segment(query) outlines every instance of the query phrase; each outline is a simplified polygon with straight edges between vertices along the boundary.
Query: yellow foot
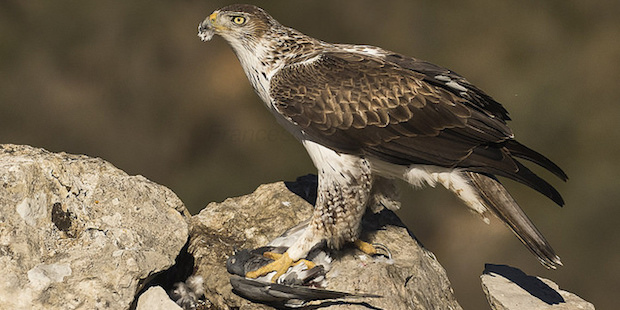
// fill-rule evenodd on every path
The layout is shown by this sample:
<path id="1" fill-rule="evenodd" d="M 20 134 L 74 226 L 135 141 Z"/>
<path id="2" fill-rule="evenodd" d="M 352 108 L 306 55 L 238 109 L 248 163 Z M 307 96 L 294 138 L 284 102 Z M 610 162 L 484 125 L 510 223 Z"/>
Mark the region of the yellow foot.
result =
<path id="1" fill-rule="evenodd" d="M 358 249 L 367 254 L 373 256 L 373 255 L 382 254 L 386 256 L 390 259 L 392 258 L 391 252 L 390 251 L 385 245 L 377 243 L 370 244 L 370 243 L 357 239 L 354 243 L 354 244 Z M 386 253 L 379 253 L 378 249 L 383 250 L 381 251 Z"/>
<path id="2" fill-rule="evenodd" d="M 287 252 L 281 254 L 270 252 L 266 252 L 262 255 L 268 258 L 274 259 L 274 262 L 268 264 L 254 271 L 246 272 L 246 278 L 257 278 L 264 275 L 276 270 L 276 274 L 270 280 L 274 282 L 282 275 L 292 266 L 295 266 L 301 263 L 305 263 L 309 270 L 316 265 L 312 262 L 304 259 L 294 262 L 289 256 Z"/>
<path id="3" fill-rule="evenodd" d="M 376 255 L 377 253 L 377 251 L 375 247 L 371 244 L 366 242 L 359 239 L 357 239 L 354 243 L 355 246 L 360 250 L 365 253 L 369 255 Z"/>

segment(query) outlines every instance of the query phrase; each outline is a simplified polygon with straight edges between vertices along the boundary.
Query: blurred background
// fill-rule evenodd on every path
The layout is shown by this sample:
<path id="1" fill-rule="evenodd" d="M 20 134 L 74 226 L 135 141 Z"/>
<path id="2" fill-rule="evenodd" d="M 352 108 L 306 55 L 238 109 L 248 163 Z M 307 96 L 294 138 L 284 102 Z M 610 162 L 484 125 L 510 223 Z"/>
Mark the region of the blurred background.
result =
<path id="1" fill-rule="evenodd" d="M 601 308 L 614 308 L 620 283 L 620 192 L 619 185 L 620 131 L 617 127 L 620 119 L 620 1 L 493 1 L 326 1 L 281 1 L 255 1 L 282 23 L 315 37 L 331 42 L 371 44 L 446 66 L 463 75 L 505 105 L 514 120 L 511 125 L 520 141 L 546 155 L 566 170 L 571 179 L 565 184 L 544 171 L 537 170 L 562 192 L 568 204 L 562 209 L 527 187 L 507 181 L 509 189 L 559 253 L 565 266 L 555 271 L 546 271 L 507 229 L 496 221 L 487 226 L 444 189 L 411 190 L 403 186 L 403 207 L 399 214 L 426 247 L 434 252 L 447 271 L 458 299 L 465 309 L 487 309 L 479 281 L 485 262 L 514 265 L 527 273 L 547 277 Z M 279 127 L 251 88 L 234 54 L 220 37 L 203 44 L 196 35 L 197 24 L 217 8 L 230 3 L 222 1 L 87 1 L 1 0 L 0 5 L 0 143 L 26 144 L 51 150 L 102 157 L 130 174 L 141 174 L 174 190 L 194 214 L 211 202 L 252 192 L 259 184 L 295 178 L 316 171 L 300 144 Z"/>

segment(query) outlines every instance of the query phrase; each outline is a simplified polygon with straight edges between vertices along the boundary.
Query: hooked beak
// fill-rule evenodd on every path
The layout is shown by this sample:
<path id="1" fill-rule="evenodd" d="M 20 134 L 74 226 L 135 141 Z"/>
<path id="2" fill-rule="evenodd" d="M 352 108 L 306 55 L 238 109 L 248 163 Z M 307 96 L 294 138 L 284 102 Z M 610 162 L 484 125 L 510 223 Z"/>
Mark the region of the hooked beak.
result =
<path id="1" fill-rule="evenodd" d="M 217 16 L 217 12 L 218 11 L 214 12 L 208 17 L 198 25 L 198 35 L 202 41 L 206 42 L 207 41 L 211 40 L 215 33 L 215 29 L 214 24 L 216 20 Z"/>

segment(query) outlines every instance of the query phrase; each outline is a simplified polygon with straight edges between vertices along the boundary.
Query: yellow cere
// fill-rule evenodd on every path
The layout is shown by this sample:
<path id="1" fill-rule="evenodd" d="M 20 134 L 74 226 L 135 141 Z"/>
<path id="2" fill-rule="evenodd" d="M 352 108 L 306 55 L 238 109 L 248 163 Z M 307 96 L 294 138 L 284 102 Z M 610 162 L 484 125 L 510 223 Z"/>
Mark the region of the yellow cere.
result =
<path id="1" fill-rule="evenodd" d="M 215 21 L 217 16 L 217 12 L 213 12 L 209 17 L 209 19 L 213 24 Z"/>

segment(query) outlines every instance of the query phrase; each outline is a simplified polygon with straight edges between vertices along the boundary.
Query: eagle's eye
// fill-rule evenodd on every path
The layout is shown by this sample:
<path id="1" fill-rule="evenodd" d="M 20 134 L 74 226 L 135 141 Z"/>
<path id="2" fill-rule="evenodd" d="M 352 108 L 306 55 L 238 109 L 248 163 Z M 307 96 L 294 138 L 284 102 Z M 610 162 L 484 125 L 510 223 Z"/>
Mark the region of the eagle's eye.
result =
<path id="1" fill-rule="evenodd" d="M 233 16 L 232 18 L 232 22 L 237 25 L 242 25 L 246 23 L 246 18 L 242 16 Z"/>

